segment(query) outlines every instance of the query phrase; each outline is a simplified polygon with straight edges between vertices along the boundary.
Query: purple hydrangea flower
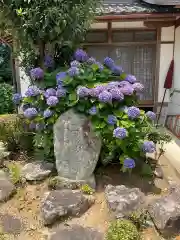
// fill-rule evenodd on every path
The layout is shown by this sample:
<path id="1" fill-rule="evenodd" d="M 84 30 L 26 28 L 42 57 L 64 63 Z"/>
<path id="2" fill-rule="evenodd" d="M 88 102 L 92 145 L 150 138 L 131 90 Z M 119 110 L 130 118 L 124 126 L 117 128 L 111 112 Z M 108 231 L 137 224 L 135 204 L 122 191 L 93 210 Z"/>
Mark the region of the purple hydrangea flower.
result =
<path id="1" fill-rule="evenodd" d="M 53 68 L 54 64 L 54 60 L 53 60 L 52 56 L 48 55 L 46 55 L 44 59 L 44 66 L 47 68 Z"/>
<path id="2" fill-rule="evenodd" d="M 97 65 L 98 65 L 99 71 L 102 71 L 104 68 L 104 66 L 99 62 L 94 63 Z"/>
<path id="3" fill-rule="evenodd" d="M 81 49 L 77 49 L 74 55 L 75 59 L 80 62 L 84 62 L 87 61 L 88 57 L 87 53 L 83 50 Z"/>
<path id="4" fill-rule="evenodd" d="M 68 71 L 69 76 L 72 77 L 79 75 L 80 71 L 79 72 L 79 68 L 75 67 L 71 67 Z"/>
<path id="5" fill-rule="evenodd" d="M 97 114 L 97 110 L 96 106 L 93 106 L 93 107 L 88 110 L 90 111 L 88 111 L 90 115 L 96 115 Z"/>
<path id="6" fill-rule="evenodd" d="M 133 94 L 134 90 L 131 86 L 125 85 L 127 86 L 125 86 L 121 88 L 120 89 L 123 94 L 129 96 Z"/>
<path id="7" fill-rule="evenodd" d="M 44 71 L 39 67 L 37 68 L 35 68 L 30 71 L 30 75 L 32 79 L 42 79 L 44 76 Z"/>
<path id="8" fill-rule="evenodd" d="M 108 103 L 112 102 L 112 94 L 109 92 L 105 90 L 106 91 L 101 92 L 98 97 L 99 101 L 101 102 Z"/>
<path id="9" fill-rule="evenodd" d="M 127 137 L 127 133 L 128 134 L 126 129 L 124 128 L 116 127 L 118 128 L 114 129 L 113 134 L 113 136 L 119 139 L 123 139 Z"/>
<path id="10" fill-rule="evenodd" d="M 51 97 L 47 98 L 47 105 L 52 106 L 56 106 L 57 105 L 59 101 L 57 97 L 55 96 L 49 96 Z"/>
<path id="11" fill-rule="evenodd" d="M 115 87 L 116 88 L 112 88 L 110 91 L 110 92 L 112 95 L 112 97 L 113 99 L 121 101 L 124 100 L 124 96 L 122 92 L 121 92 L 119 88 Z"/>
<path id="12" fill-rule="evenodd" d="M 65 97 L 67 92 L 65 88 L 61 87 L 59 87 L 56 92 L 56 95 L 59 99 L 61 97 Z"/>
<path id="13" fill-rule="evenodd" d="M 146 114 L 146 115 L 149 119 L 153 121 L 156 120 L 156 114 L 154 112 L 150 111 L 149 110 Z"/>
<path id="14" fill-rule="evenodd" d="M 140 113 L 140 109 L 136 107 L 132 106 L 133 107 L 129 107 L 127 113 L 129 118 L 131 119 L 135 119 L 139 117 Z"/>
<path id="15" fill-rule="evenodd" d="M 104 60 L 104 65 L 109 68 L 112 68 L 114 66 L 114 62 L 113 59 L 112 59 L 108 57 L 107 56 Z"/>
<path id="16" fill-rule="evenodd" d="M 142 151 L 146 153 L 151 153 L 155 152 L 156 148 L 154 142 L 150 141 L 145 141 L 142 146 Z"/>
<path id="17" fill-rule="evenodd" d="M 25 94 L 27 97 L 34 97 L 39 95 L 40 93 L 40 89 L 36 86 L 35 85 L 33 86 L 28 87 L 28 89 Z"/>
<path id="18" fill-rule="evenodd" d="M 31 119 L 37 116 L 38 114 L 37 109 L 35 108 L 29 108 L 24 111 L 24 116 L 29 119 Z"/>
<path id="19" fill-rule="evenodd" d="M 122 67 L 118 66 L 113 66 L 111 69 L 112 73 L 117 76 L 119 76 L 123 71 Z"/>
<path id="20" fill-rule="evenodd" d="M 80 85 L 77 89 L 77 95 L 80 97 L 87 97 L 89 93 L 89 89 L 85 87 L 81 86 Z"/>
<path id="21" fill-rule="evenodd" d="M 37 130 L 35 131 L 40 131 L 44 130 L 45 126 L 45 124 L 41 123 L 37 123 L 35 129 Z"/>
<path id="22" fill-rule="evenodd" d="M 119 87 L 131 86 L 131 84 L 127 81 L 120 81 L 119 83 Z"/>
<path id="23" fill-rule="evenodd" d="M 43 114 L 44 118 L 48 118 L 52 116 L 54 113 L 52 110 L 48 109 L 46 109 Z"/>
<path id="24" fill-rule="evenodd" d="M 87 61 L 87 63 L 91 65 L 96 63 L 96 59 L 92 57 L 90 57 Z"/>
<path id="25" fill-rule="evenodd" d="M 126 76 L 125 81 L 127 81 L 132 84 L 133 84 L 137 81 L 135 76 L 129 74 L 129 75 Z"/>
<path id="26" fill-rule="evenodd" d="M 99 85 L 94 88 L 90 89 L 90 93 L 89 91 L 90 96 L 94 97 L 98 97 L 101 92 L 107 89 L 106 88 L 104 85 Z"/>
<path id="27" fill-rule="evenodd" d="M 108 119 L 107 120 L 108 124 L 113 125 L 115 125 L 117 123 L 117 119 L 116 116 L 112 115 L 108 115 Z"/>
<path id="28" fill-rule="evenodd" d="M 71 62 L 70 65 L 72 67 L 80 67 L 81 63 L 76 60 L 75 60 Z"/>
<path id="29" fill-rule="evenodd" d="M 14 95 L 13 93 L 12 101 L 15 102 L 13 103 L 17 105 L 20 104 L 20 103 L 22 99 L 22 98 L 21 94 L 17 93 L 15 93 Z"/>
<path id="30" fill-rule="evenodd" d="M 109 82 L 107 85 L 107 89 L 110 90 L 116 88 L 114 87 L 119 87 L 119 81 L 111 81 L 113 82 Z"/>
<path id="31" fill-rule="evenodd" d="M 66 72 L 59 72 L 56 76 L 57 85 L 62 85 L 63 83 L 64 78 L 66 78 L 67 74 Z"/>
<path id="32" fill-rule="evenodd" d="M 56 90 L 52 88 L 48 88 L 45 92 L 44 95 L 47 99 L 48 98 L 51 96 L 56 96 Z"/>
<path id="33" fill-rule="evenodd" d="M 36 128 L 36 124 L 33 122 L 32 121 L 29 125 L 29 129 L 32 130 L 34 130 Z"/>
<path id="34" fill-rule="evenodd" d="M 124 168 L 131 169 L 135 168 L 135 163 L 134 159 L 128 158 L 127 157 L 124 161 L 124 166 L 123 164 Z"/>
<path id="35" fill-rule="evenodd" d="M 138 93 L 139 93 L 143 92 L 144 88 L 144 86 L 140 83 L 134 83 L 132 86 L 134 90 Z"/>

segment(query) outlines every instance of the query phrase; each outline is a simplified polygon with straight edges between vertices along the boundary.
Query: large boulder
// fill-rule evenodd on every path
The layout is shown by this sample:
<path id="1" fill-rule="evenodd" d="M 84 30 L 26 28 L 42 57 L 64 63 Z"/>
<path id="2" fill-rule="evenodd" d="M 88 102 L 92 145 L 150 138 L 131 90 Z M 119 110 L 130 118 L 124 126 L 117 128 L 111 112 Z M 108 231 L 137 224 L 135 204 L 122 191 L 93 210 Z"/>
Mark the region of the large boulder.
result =
<path id="1" fill-rule="evenodd" d="M 54 148 L 56 160 L 56 166 L 59 176 L 65 178 L 72 180 L 84 180 L 91 178 L 98 161 L 101 148 L 101 141 L 95 134 L 92 130 L 91 124 L 87 118 L 83 115 L 75 113 L 73 110 L 69 110 L 59 117 L 59 118 L 54 126 Z"/>
<path id="2" fill-rule="evenodd" d="M 159 198 L 154 201 L 149 205 L 148 210 L 154 223 L 159 231 L 165 236 L 170 236 L 176 234 L 180 234 L 180 186 L 174 185 L 169 190 L 167 195 Z"/>
<path id="3" fill-rule="evenodd" d="M 94 202 L 94 198 L 92 197 L 84 196 L 81 191 L 75 191 L 67 189 L 63 190 L 55 190 L 51 192 L 46 193 L 44 198 L 42 202 L 41 209 L 42 217 L 44 221 L 45 225 L 53 224 L 55 221 L 63 217 L 76 216 L 80 215 L 86 211 Z"/>
<path id="4" fill-rule="evenodd" d="M 117 218 L 121 218 L 126 217 L 131 214 L 135 211 L 140 210 L 142 209 L 145 202 L 145 197 L 144 193 L 141 192 L 140 189 L 136 188 L 127 188 L 126 186 L 122 185 L 116 186 L 108 185 L 105 190 L 105 194 L 107 202 L 108 205 L 114 216 L 115 217 Z"/>
<path id="5" fill-rule="evenodd" d="M 56 230 L 50 237 L 50 240 L 103 240 L 103 234 L 94 229 L 90 228 L 86 228 L 79 225 L 73 225 L 69 227 L 61 227 L 61 228 Z"/>
<path id="6" fill-rule="evenodd" d="M 0 183 L 0 202 L 2 202 L 6 201 L 16 192 L 16 188 L 15 187 L 12 183 L 8 178 L 9 177 L 6 177 L 5 172 L 3 177 L 3 172 L 1 172 Z"/>

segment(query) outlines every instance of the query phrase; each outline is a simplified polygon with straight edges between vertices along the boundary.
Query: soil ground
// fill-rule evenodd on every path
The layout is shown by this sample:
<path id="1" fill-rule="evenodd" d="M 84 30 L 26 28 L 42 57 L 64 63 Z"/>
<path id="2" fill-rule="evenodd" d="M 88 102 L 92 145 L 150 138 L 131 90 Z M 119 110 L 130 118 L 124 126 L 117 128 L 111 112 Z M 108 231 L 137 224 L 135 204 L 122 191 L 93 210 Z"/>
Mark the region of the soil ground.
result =
<path id="1" fill-rule="evenodd" d="M 40 204 L 45 192 L 49 191 L 47 185 L 48 180 L 34 185 L 28 184 L 23 188 L 19 188 L 16 195 L 13 196 L 10 200 L 5 203 L 1 205 L 1 214 L 9 214 L 16 217 L 21 219 L 22 223 L 22 228 L 20 234 L 16 235 L 10 234 L 4 234 L 0 235 L 0 240 L 46 240 L 49 232 L 53 231 L 53 227 L 54 228 L 61 224 L 70 224 L 77 223 L 82 225 L 92 227 L 100 231 L 104 232 L 107 230 L 109 222 L 111 221 L 111 216 L 108 210 L 105 199 L 104 192 L 104 187 L 108 184 L 119 185 L 123 184 L 130 187 L 137 187 L 141 189 L 148 197 L 148 201 L 150 201 L 166 192 L 168 185 L 167 179 L 170 178 L 176 181 L 177 180 L 174 172 L 170 165 L 168 164 L 167 159 L 161 158 L 160 162 L 163 169 L 167 177 L 166 179 L 154 179 L 154 182 L 150 179 L 146 179 L 134 174 L 130 175 L 124 174 L 121 173 L 117 165 L 106 168 L 102 168 L 98 171 L 97 176 L 97 189 L 95 195 L 96 200 L 94 205 L 84 214 L 78 218 L 70 219 L 64 223 L 59 223 L 50 228 L 44 227 L 40 214 Z M 158 240 L 162 239 L 156 232 L 154 229 L 147 229 L 143 235 L 144 240 Z M 20 167 L 26 163 L 23 161 L 15 162 L 20 165 Z"/>

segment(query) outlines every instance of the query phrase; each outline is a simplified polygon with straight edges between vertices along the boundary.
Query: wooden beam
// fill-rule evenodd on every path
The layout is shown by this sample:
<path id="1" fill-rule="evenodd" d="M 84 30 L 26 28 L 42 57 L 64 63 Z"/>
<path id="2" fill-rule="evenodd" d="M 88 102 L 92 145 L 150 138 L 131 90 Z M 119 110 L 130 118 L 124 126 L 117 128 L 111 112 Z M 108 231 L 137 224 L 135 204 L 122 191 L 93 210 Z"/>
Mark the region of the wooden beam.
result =
<path id="1" fill-rule="evenodd" d="M 176 28 L 180 26 L 180 19 L 179 17 L 176 21 L 175 25 L 175 29 Z"/>
<path id="2" fill-rule="evenodd" d="M 172 20 L 174 21 L 144 21 L 144 26 L 150 28 L 166 27 L 174 26 L 176 22 L 177 21 Z"/>

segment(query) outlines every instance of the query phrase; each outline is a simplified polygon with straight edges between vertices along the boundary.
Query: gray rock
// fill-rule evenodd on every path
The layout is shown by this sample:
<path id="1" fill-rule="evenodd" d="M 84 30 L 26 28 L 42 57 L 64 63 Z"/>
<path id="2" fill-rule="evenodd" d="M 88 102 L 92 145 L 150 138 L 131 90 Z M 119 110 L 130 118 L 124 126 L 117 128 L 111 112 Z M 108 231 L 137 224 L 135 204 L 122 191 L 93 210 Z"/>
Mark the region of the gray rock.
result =
<path id="1" fill-rule="evenodd" d="M 106 199 L 109 207 L 110 209 L 113 213 L 116 218 L 121 218 L 125 217 L 129 215 L 135 211 L 142 209 L 145 202 L 145 195 L 137 188 L 127 188 L 126 186 L 122 185 L 116 186 L 108 185 L 105 190 Z"/>
<path id="2" fill-rule="evenodd" d="M 38 162 L 35 162 L 29 163 L 24 166 L 22 170 L 22 174 L 25 179 L 29 181 L 35 181 L 42 180 L 49 176 L 51 173 L 54 167 L 54 164 L 46 162 L 36 161 Z"/>
<path id="3" fill-rule="evenodd" d="M 9 178 L 8 174 L 2 170 L 0 170 L 0 179 L 5 179 Z"/>
<path id="4" fill-rule="evenodd" d="M 169 194 L 158 199 L 154 201 L 149 205 L 148 210 L 154 223 L 161 233 L 165 236 L 170 236 L 176 234 L 180 234 L 180 186 L 176 186 L 174 189 L 175 185 L 169 189 Z"/>
<path id="5" fill-rule="evenodd" d="M 57 229 L 55 233 L 50 236 L 50 240 L 103 240 L 103 234 L 92 228 L 85 228 L 79 225 L 73 225 L 69 227 L 60 228 L 62 229 Z"/>
<path id="6" fill-rule="evenodd" d="M 89 121 L 84 115 L 77 114 L 72 110 L 70 110 L 65 113 L 59 118 L 54 126 L 54 148 L 56 159 L 56 166 L 59 176 L 73 180 L 84 180 L 89 179 L 92 175 L 97 164 L 101 148 L 101 141 L 95 134 L 92 130 L 91 125 Z"/>
<path id="7" fill-rule="evenodd" d="M 57 176 L 51 179 L 50 183 L 49 181 L 49 186 L 50 188 L 58 190 L 63 189 L 70 189 L 74 190 L 77 189 L 86 184 L 92 188 L 95 189 L 96 185 L 95 178 L 93 174 L 89 179 L 83 180 L 73 180 L 65 178 L 63 178 L 59 176 Z"/>
<path id="8" fill-rule="evenodd" d="M 11 181 L 5 178 L 3 179 L 4 178 L 0 178 L 0 202 L 8 200 L 11 196 L 16 190 L 14 185 L 10 182 Z"/>
<path id="9" fill-rule="evenodd" d="M 3 214 L 5 215 L 0 215 L 0 226 L 2 231 L 6 233 L 13 234 L 15 235 L 20 233 L 21 232 L 23 228 L 23 224 L 20 219 L 17 218 L 8 214 Z"/>
<path id="10" fill-rule="evenodd" d="M 94 198 L 85 196 L 79 191 L 75 191 L 67 189 L 65 190 L 55 190 L 51 192 L 45 194 L 45 198 L 42 202 L 41 208 L 42 218 L 44 219 L 44 223 L 47 225 L 49 224 L 53 224 L 54 222 L 62 217 L 76 216 L 80 215 L 86 211 L 94 202 Z"/>

